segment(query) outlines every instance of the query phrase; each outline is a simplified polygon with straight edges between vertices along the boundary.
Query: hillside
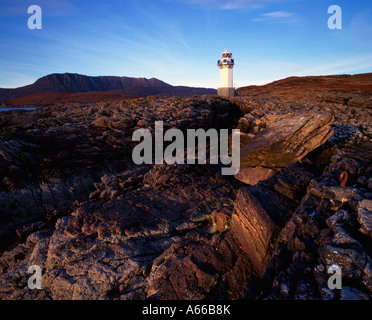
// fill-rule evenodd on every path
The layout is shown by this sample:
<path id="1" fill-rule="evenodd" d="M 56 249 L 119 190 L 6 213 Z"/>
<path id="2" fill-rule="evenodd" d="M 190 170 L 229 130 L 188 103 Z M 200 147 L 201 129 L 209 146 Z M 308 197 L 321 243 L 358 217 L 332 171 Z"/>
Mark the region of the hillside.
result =
<path id="1" fill-rule="evenodd" d="M 62 74 L 51 74 L 39 79 L 32 84 L 18 88 L 10 89 L 0 88 L 0 102 L 6 101 L 12 99 L 21 98 L 37 94 L 54 93 L 74 93 L 97 92 L 113 92 L 118 94 L 131 95 L 145 97 L 151 95 L 183 96 L 181 97 L 203 94 L 216 94 L 216 90 L 212 89 L 172 86 L 162 81 L 155 78 L 148 79 L 144 78 L 119 77 L 113 76 L 98 76 L 94 77 L 77 74 L 66 73 Z"/>
<path id="2" fill-rule="evenodd" d="M 8 107 L 35 106 L 33 105 L 42 106 L 47 106 L 56 104 L 79 103 L 86 104 L 84 103 L 112 102 L 119 101 L 136 98 L 135 96 L 123 94 L 112 92 L 99 92 L 93 91 L 95 92 L 71 93 L 59 92 L 51 93 L 47 93 L 35 94 L 23 97 L 10 99 L 5 101 L 5 103 Z"/>
<path id="3" fill-rule="evenodd" d="M 298 101 L 305 102 L 310 100 L 316 103 L 326 102 L 347 104 L 348 105 L 363 105 L 372 107 L 370 96 L 372 92 L 372 73 L 365 73 L 367 74 L 346 75 L 319 76 L 297 77 L 291 77 L 260 86 L 250 86 L 238 88 L 237 92 L 239 96 L 247 96 L 262 101 L 269 99 L 272 101 Z"/>

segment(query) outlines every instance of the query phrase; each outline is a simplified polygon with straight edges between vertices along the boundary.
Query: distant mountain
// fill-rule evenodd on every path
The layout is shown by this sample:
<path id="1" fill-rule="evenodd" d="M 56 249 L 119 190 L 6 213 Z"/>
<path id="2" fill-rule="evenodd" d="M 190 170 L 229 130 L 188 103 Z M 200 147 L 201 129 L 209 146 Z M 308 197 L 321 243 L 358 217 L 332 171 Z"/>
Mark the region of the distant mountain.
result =
<path id="1" fill-rule="evenodd" d="M 144 78 L 119 77 L 115 76 L 97 76 L 93 77 L 77 74 L 65 73 L 63 74 L 51 74 L 39 79 L 34 83 L 26 86 L 12 89 L 8 89 L 0 88 L 0 102 L 10 99 L 25 97 L 31 95 L 47 93 L 58 93 L 56 92 L 71 93 L 98 92 L 114 92 L 120 94 L 139 96 L 157 95 L 180 96 L 184 97 L 188 96 L 204 94 L 216 94 L 216 89 L 211 89 L 173 86 L 155 78 L 148 79 Z"/>

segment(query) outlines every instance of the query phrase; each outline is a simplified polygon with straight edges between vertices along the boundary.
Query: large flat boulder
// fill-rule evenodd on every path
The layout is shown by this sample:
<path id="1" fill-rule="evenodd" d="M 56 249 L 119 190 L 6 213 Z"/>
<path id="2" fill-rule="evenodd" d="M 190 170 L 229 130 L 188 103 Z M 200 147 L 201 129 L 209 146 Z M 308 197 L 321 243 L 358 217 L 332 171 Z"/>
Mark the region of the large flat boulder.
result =
<path id="1" fill-rule="evenodd" d="M 334 121 L 333 116 L 324 114 L 299 114 L 289 113 L 289 114 L 278 116 L 276 120 L 271 122 L 267 127 L 257 133 L 241 150 L 241 167 L 262 167 L 277 168 L 284 167 L 290 163 L 294 163 L 300 160 L 310 152 L 324 143 L 333 135 L 333 131 L 331 127 Z"/>
<path id="2" fill-rule="evenodd" d="M 233 236 L 239 243 L 243 251 L 247 253 L 250 259 L 250 263 L 257 274 L 262 274 L 269 258 L 280 229 L 284 227 L 285 223 L 293 212 L 296 206 L 294 202 L 277 192 L 260 185 L 244 187 L 238 190 L 234 204 L 234 210 L 231 220 L 231 226 L 230 230 Z"/>

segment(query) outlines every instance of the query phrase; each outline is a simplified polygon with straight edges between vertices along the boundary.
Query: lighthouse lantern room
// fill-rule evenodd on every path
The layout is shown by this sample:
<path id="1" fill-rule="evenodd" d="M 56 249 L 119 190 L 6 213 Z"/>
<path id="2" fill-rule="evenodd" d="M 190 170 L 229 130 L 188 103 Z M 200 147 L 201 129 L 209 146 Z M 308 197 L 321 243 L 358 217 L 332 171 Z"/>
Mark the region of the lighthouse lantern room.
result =
<path id="1" fill-rule="evenodd" d="M 221 58 L 220 61 L 219 59 L 217 64 L 220 69 L 220 86 L 218 89 L 218 95 L 225 96 L 234 96 L 235 94 L 235 90 L 233 84 L 233 75 L 234 59 L 232 59 L 232 53 L 231 53 L 227 50 L 221 54 Z"/>

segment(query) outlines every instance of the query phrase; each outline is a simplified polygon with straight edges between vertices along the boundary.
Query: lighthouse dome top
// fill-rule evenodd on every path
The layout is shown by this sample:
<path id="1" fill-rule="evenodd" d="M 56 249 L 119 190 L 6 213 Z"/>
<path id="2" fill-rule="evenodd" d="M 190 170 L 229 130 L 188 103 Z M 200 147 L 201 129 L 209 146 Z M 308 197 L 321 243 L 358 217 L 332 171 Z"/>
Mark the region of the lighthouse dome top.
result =
<path id="1" fill-rule="evenodd" d="M 221 68 L 232 68 L 234 65 L 234 59 L 232 59 L 232 53 L 227 50 L 226 50 L 221 54 L 221 58 L 222 59 L 218 60 L 217 65 Z"/>
<path id="2" fill-rule="evenodd" d="M 224 58 L 231 58 L 232 57 L 232 53 L 227 50 L 225 50 L 221 55 L 222 60 Z"/>

